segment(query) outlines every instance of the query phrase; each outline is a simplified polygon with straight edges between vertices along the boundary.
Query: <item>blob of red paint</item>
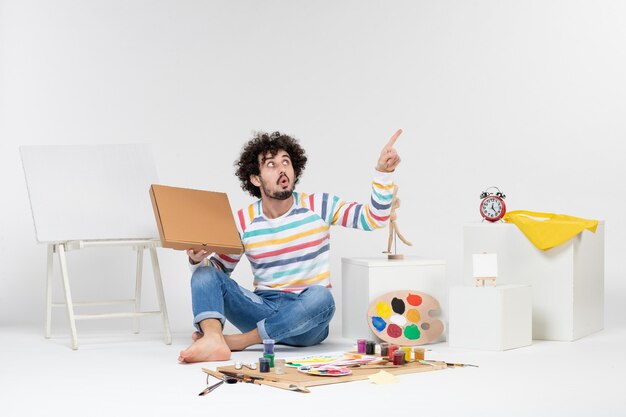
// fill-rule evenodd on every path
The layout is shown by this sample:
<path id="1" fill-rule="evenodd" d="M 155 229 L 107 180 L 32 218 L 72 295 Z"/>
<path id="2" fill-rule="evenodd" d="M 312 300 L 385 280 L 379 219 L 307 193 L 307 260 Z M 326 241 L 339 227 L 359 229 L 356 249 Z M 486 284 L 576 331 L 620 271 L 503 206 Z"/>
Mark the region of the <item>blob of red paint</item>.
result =
<path id="1" fill-rule="evenodd" d="M 422 301 L 422 297 L 416 294 L 409 294 L 407 298 L 407 302 L 411 305 L 413 306 L 417 306 L 421 305 Z"/>
<path id="2" fill-rule="evenodd" d="M 395 338 L 397 338 L 401 336 L 402 334 L 402 330 L 398 325 L 394 324 L 389 324 L 388 328 L 387 329 L 387 333 L 390 337 Z"/>

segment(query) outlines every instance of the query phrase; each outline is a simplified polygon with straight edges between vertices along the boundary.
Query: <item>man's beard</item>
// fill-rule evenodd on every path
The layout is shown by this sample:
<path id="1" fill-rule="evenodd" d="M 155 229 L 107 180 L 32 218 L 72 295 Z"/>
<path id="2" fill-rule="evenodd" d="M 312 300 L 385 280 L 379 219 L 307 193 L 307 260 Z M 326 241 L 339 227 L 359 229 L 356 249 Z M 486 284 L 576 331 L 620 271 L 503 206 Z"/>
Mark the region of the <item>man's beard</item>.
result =
<path id="1" fill-rule="evenodd" d="M 263 191 L 266 197 L 275 199 L 280 200 L 285 200 L 291 197 L 293 193 L 293 190 L 286 190 L 273 193 L 272 193 L 263 187 Z"/>
<path id="2" fill-rule="evenodd" d="M 293 193 L 293 189 L 284 190 L 282 191 L 278 191 L 273 193 L 270 191 L 264 186 L 263 181 L 261 181 L 261 188 L 263 192 L 263 193 L 266 197 L 278 200 L 283 201 L 291 197 Z M 288 180 L 288 176 L 283 174 L 276 183 L 278 185 L 282 176 L 285 176 Z"/>

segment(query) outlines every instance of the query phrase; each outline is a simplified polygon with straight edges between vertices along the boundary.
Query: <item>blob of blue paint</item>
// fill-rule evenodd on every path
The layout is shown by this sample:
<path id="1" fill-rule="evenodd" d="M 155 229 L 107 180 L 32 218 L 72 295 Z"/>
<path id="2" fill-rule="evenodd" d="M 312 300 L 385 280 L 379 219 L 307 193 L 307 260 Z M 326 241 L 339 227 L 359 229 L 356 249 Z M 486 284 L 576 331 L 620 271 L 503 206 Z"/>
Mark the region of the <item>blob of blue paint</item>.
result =
<path id="1" fill-rule="evenodd" d="M 372 319 L 372 324 L 376 330 L 380 331 L 379 332 L 384 330 L 387 324 L 383 318 L 377 316 L 373 316 Z"/>

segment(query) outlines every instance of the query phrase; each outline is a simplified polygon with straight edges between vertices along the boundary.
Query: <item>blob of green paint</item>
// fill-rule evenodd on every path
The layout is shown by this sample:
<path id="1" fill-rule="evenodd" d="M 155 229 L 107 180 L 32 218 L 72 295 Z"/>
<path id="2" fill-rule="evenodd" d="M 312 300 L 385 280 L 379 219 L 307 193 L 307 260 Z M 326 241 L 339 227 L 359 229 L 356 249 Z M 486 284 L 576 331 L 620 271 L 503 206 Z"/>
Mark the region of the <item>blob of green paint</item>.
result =
<path id="1" fill-rule="evenodd" d="M 404 335 L 407 339 L 411 340 L 415 340 L 420 338 L 421 334 L 419 328 L 414 324 L 412 324 L 404 328 Z"/>

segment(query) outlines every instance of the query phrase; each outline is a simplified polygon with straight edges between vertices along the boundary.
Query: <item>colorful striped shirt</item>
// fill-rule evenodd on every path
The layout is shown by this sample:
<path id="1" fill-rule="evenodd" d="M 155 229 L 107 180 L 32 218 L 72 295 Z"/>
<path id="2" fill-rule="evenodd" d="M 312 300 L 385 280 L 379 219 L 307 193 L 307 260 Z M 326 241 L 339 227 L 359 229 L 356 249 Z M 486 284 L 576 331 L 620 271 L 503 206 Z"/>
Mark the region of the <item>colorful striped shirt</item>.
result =
<path id="1" fill-rule="evenodd" d="M 368 231 L 385 227 L 389 219 L 393 189 L 392 174 L 377 172 L 372 184 L 370 204 L 364 204 L 345 201 L 338 197 L 327 193 L 306 194 L 293 192 L 294 204 L 285 214 L 277 218 L 269 219 L 264 216 L 260 200 L 237 212 L 235 218 L 245 253 L 252 268 L 255 289 L 299 292 L 312 285 L 321 285 L 330 288 L 330 226 L 336 225 Z M 216 267 L 230 275 L 240 259 L 242 255 L 212 254 L 208 260 Z"/>

